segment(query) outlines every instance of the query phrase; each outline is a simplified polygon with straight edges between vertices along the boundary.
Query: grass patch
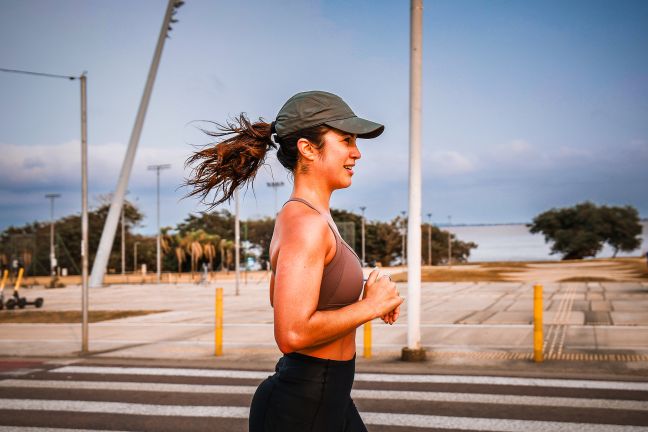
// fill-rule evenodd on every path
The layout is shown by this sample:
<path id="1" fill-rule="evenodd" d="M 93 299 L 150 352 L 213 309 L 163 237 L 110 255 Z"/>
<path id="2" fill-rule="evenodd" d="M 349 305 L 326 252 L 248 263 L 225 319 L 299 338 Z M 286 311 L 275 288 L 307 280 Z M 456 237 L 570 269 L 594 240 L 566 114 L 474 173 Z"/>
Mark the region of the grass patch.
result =
<path id="1" fill-rule="evenodd" d="M 615 280 L 609 278 L 596 276 L 575 276 L 577 277 L 573 277 L 565 278 L 558 281 L 560 282 L 614 282 Z"/>
<path id="2" fill-rule="evenodd" d="M 516 268 L 464 269 L 455 267 L 451 269 L 444 267 L 442 268 L 431 268 L 422 269 L 422 281 L 427 282 L 506 282 L 511 280 L 503 273 L 519 272 L 523 270 Z M 407 282 L 407 272 L 392 275 L 392 279 L 396 282 Z"/>
<path id="3" fill-rule="evenodd" d="M 81 311 L 54 311 L 32 310 L 4 310 L 0 312 L 0 323 L 80 323 L 82 319 Z M 113 320 L 123 318 L 166 312 L 168 310 L 122 310 L 120 311 L 89 311 L 88 315 L 88 319 L 90 323 Z"/>

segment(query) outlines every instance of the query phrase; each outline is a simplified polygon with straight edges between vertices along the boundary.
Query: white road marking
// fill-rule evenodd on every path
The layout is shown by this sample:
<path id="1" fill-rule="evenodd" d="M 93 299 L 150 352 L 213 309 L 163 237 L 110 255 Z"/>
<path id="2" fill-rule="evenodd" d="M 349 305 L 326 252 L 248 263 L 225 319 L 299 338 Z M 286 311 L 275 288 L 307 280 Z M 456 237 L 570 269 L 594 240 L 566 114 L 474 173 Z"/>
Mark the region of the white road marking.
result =
<path id="1" fill-rule="evenodd" d="M 631 390 L 640 391 L 648 391 L 648 382 L 601 381 L 589 380 L 559 379 L 529 378 L 498 377 L 490 376 L 434 375 L 392 374 L 380 374 L 358 373 L 355 377 L 355 381 L 384 382 L 459 384 L 504 385 L 534 387 L 551 387 L 585 389 Z M 153 376 L 180 376 L 226 378 L 263 379 L 272 374 L 272 372 L 228 370 L 173 368 L 114 367 L 86 366 L 65 366 L 60 368 L 49 370 L 50 373 L 112 374 L 144 375 Z"/>
<path id="2" fill-rule="evenodd" d="M 488 394 L 411 391 L 373 390 L 365 390 L 353 389 L 351 396 L 356 399 L 404 400 L 442 402 L 538 406 L 625 410 L 648 411 L 648 402 L 641 401 L 579 398 Z M 12 379 L 0 381 L 0 387 L 18 388 L 102 390 L 115 391 L 136 391 L 178 393 L 224 394 L 254 394 L 256 386 L 211 385 L 129 382 L 77 381 L 45 380 L 24 380 Z"/>
<path id="3" fill-rule="evenodd" d="M 369 413 L 360 414 L 366 424 L 375 425 L 422 427 L 445 429 L 463 429 L 483 431 L 516 432 L 523 430 L 527 432 L 544 432 L 550 430 L 554 432 L 644 432 L 646 427 L 640 426 L 604 425 L 585 423 L 536 421 L 532 420 L 517 420 L 459 417 L 439 416 L 393 413 Z M 213 418 L 247 418 L 249 414 L 249 407 L 211 406 L 190 406 L 135 404 L 111 402 L 17 399 L 0 399 L 0 406 L 6 410 L 25 410 L 67 412 L 103 413 L 127 415 L 168 416 Z"/>
<path id="4" fill-rule="evenodd" d="M 559 432 L 646 432 L 646 427 L 640 426 L 605 425 L 585 423 L 538 421 L 461 417 L 454 417 L 408 414 L 365 413 L 361 413 L 364 423 L 372 425 L 403 426 L 442 429 L 502 432 L 544 432 L 548 431 Z"/>

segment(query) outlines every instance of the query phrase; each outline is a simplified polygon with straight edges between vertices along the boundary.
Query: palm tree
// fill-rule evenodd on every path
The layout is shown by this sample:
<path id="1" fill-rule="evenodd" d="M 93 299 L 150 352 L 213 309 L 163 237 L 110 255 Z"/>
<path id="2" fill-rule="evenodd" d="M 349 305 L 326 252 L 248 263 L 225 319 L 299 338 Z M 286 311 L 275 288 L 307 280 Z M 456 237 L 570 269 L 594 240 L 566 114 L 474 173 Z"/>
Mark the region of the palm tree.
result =
<path id="1" fill-rule="evenodd" d="M 228 241 L 225 239 L 221 239 L 219 243 L 220 254 L 221 262 L 221 271 L 225 271 L 226 267 L 226 256 L 225 252 L 227 245 Z"/>
<path id="2" fill-rule="evenodd" d="M 203 256 L 207 259 L 209 263 L 209 268 L 211 272 L 213 268 L 213 261 L 216 256 L 216 248 L 215 244 L 218 244 L 221 238 L 217 235 L 205 234 L 203 238 Z"/>
<path id="3" fill-rule="evenodd" d="M 203 254 L 203 249 L 201 241 L 205 233 L 202 229 L 197 231 L 192 231 L 188 233 L 185 238 L 186 242 L 185 244 L 187 252 L 189 253 L 191 260 L 191 265 L 192 279 L 197 267 L 198 262 Z"/>

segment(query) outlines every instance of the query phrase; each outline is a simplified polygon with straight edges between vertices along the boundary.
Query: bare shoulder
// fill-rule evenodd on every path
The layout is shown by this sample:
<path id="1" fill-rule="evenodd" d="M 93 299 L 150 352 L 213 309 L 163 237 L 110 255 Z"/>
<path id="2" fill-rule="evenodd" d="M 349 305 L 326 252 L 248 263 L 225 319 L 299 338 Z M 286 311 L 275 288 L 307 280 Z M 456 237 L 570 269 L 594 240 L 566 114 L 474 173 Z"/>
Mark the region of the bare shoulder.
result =
<path id="1" fill-rule="evenodd" d="M 284 207 L 278 216 L 276 229 L 280 235 L 282 247 L 294 243 L 302 245 L 303 247 L 314 246 L 321 249 L 330 229 L 324 217 L 309 207 L 297 202 L 289 202 Z"/>

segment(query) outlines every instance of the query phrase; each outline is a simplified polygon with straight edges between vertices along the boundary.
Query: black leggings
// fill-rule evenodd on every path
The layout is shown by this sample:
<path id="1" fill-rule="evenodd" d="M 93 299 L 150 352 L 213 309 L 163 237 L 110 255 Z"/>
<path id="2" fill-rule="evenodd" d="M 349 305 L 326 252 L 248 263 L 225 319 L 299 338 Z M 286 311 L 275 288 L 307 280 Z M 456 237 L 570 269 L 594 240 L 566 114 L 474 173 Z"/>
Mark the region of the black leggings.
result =
<path id="1" fill-rule="evenodd" d="M 291 432 L 366 432 L 367 430 L 350 396 L 355 370 L 355 357 L 347 361 L 328 360 L 297 353 L 291 353 L 283 356 L 276 365 L 275 374 L 269 377 L 260 384 L 255 393 L 252 401 L 249 420 L 249 432 L 268 432 L 272 431 Z"/>

